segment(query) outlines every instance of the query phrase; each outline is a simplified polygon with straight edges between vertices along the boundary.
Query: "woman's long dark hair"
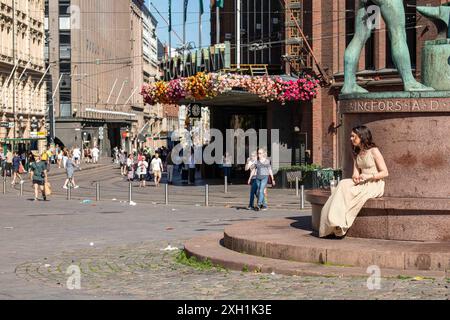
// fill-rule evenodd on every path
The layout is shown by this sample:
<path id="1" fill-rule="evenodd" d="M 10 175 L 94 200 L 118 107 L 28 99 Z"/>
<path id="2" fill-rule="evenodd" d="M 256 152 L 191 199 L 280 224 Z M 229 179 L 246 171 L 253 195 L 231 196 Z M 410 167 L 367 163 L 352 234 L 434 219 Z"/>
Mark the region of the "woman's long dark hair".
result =
<path id="1" fill-rule="evenodd" d="M 355 157 L 359 155 L 363 150 L 369 150 L 378 146 L 373 142 L 373 139 L 372 134 L 369 128 L 365 126 L 358 126 L 354 128 L 353 127 L 352 132 L 353 132 L 358 135 L 358 136 L 361 140 L 361 144 L 362 148 L 353 146 L 353 153 Z"/>

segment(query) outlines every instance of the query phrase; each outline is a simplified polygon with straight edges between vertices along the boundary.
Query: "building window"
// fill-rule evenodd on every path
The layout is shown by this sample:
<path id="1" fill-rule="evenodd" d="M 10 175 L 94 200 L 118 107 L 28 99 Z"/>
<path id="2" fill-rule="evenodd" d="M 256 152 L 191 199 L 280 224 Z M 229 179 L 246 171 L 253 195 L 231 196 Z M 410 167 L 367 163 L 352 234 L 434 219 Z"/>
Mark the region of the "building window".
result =
<path id="1" fill-rule="evenodd" d="M 65 0 L 63 1 L 59 1 L 59 16 L 70 16 L 70 10 L 69 12 L 70 5 L 70 1 Z"/>
<path id="2" fill-rule="evenodd" d="M 71 43 L 71 39 L 70 30 L 69 32 L 65 31 L 61 31 L 60 34 L 60 45 L 70 45 Z"/>
<path id="3" fill-rule="evenodd" d="M 346 21 L 345 19 L 346 37 L 346 45 L 348 48 L 348 46 L 353 38 L 353 36 L 355 32 L 355 17 L 356 13 L 355 0 L 346 0 L 346 11 L 345 15 Z"/>
<path id="4" fill-rule="evenodd" d="M 365 69 L 368 70 L 375 70 L 375 50 L 377 49 L 375 45 L 375 35 L 373 31 L 369 39 L 366 44 L 365 49 Z"/>

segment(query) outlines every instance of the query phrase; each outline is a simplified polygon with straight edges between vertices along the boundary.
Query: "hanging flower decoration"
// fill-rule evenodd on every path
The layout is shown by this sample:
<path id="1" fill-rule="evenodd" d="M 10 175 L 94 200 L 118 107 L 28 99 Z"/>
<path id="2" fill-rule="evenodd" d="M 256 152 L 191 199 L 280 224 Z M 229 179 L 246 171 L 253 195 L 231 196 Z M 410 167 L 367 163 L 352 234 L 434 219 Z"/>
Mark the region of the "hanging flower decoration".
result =
<path id="1" fill-rule="evenodd" d="M 277 101 L 284 105 L 286 102 L 299 101 L 310 101 L 317 97 L 320 81 L 312 76 L 307 74 L 303 75 L 297 80 L 285 81 L 280 77 L 258 76 L 253 77 L 246 75 L 232 74 L 206 73 L 200 72 L 194 76 L 173 80 L 169 82 L 165 82 L 161 81 L 150 83 L 144 85 L 141 92 L 146 103 L 153 105 L 159 103 L 176 103 L 182 99 L 193 100 L 201 100 L 210 99 L 222 94 L 232 91 L 234 89 L 241 89 L 258 96 L 266 102 L 270 102 Z"/>
<path id="2" fill-rule="evenodd" d="M 168 83 L 167 92 L 167 98 L 169 101 L 169 103 L 175 103 L 182 99 L 184 99 L 186 96 L 185 86 L 185 82 L 181 79 L 178 79 L 171 81 Z"/>
<path id="3" fill-rule="evenodd" d="M 210 75 L 202 72 L 198 72 L 195 76 L 192 76 L 186 79 L 186 98 L 190 100 L 201 100 L 209 98 L 213 98 L 214 96 L 213 90 L 211 90 Z"/>

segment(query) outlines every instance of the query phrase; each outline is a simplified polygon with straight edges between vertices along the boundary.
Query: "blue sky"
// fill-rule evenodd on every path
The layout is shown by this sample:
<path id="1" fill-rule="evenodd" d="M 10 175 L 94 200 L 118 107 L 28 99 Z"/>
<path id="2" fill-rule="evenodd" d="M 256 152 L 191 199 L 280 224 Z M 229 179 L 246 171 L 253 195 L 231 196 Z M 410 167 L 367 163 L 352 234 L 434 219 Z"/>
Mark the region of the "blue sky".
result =
<path id="1" fill-rule="evenodd" d="M 151 3 L 159 10 L 162 16 L 168 21 L 168 6 L 169 0 L 146 0 L 146 4 L 154 16 L 158 20 L 157 35 L 162 43 L 168 42 L 168 28 L 166 23 L 150 4 Z M 199 9 L 199 0 L 189 0 L 186 28 L 186 36 L 187 42 L 193 41 L 197 47 L 199 38 L 198 33 Z M 175 31 L 182 39 L 183 33 L 183 6 L 184 0 L 172 0 L 172 23 L 173 27 L 172 36 L 172 47 L 175 48 L 180 46 L 181 42 L 173 31 Z M 210 0 L 202 0 L 204 7 L 204 13 L 202 16 L 202 47 L 206 46 L 210 44 Z"/>

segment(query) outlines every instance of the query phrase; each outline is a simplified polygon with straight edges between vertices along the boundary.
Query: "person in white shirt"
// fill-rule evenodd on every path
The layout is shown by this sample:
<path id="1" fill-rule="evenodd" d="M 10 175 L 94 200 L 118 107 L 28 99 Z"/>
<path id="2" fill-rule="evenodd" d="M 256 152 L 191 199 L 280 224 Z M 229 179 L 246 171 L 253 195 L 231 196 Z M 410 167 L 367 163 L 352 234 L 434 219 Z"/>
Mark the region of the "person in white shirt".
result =
<path id="1" fill-rule="evenodd" d="M 68 160 L 68 151 L 66 148 L 63 152 L 62 161 L 63 168 L 66 169 L 66 165 Z"/>
<path id="2" fill-rule="evenodd" d="M 229 153 L 227 152 L 226 152 L 224 157 L 223 158 L 223 165 L 224 177 L 227 177 L 227 180 L 228 184 L 232 184 L 231 179 L 232 163 L 232 159 Z"/>
<path id="3" fill-rule="evenodd" d="M 81 162 L 81 150 L 77 147 L 79 146 L 75 146 L 75 148 L 74 148 L 72 153 L 73 157 L 73 159 L 76 165 L 79 166 Z"/>
<path id="4" fill-rule="evenodd" d="M 63 161 L 64 153 L 62 149 L 60 149 L 57 154 L 57 163 L 60 170 L 61 168 L 62 164 L 63 166 Z M 65 164 L 64 167 L 65 169 Z"/>
<path id="5" fill-rule="evenodd" d="M 94 147 L 91 151 L 91 152 L 93 159 L 93 163 L 96 164 L 98 163 L 100 150 L 96 147 L 98 146 L 94 146 Z"/>
<path id="6" fill-rule="evenodd" d="M 144 157 L 142 157 L 137 166 L 137 173 L 139 177 L 140 183 L 140 187 L 144 188 L 145 186 L 146 188 L 146 180 L 147 170 L 149 166 L 148 162 L 147 161 L 146 162 Z"/>
<path id="7" fill-rule="evenodd" d="M 161 158 L 159 158 L 159 154 L 155 152 L 155 156 L 151 163 L 151 168 L 154 176 L 155 184 L 156 187 L 160 187 L 159 186 L 161 179 L 163 170 L 163 166 Z"/>

